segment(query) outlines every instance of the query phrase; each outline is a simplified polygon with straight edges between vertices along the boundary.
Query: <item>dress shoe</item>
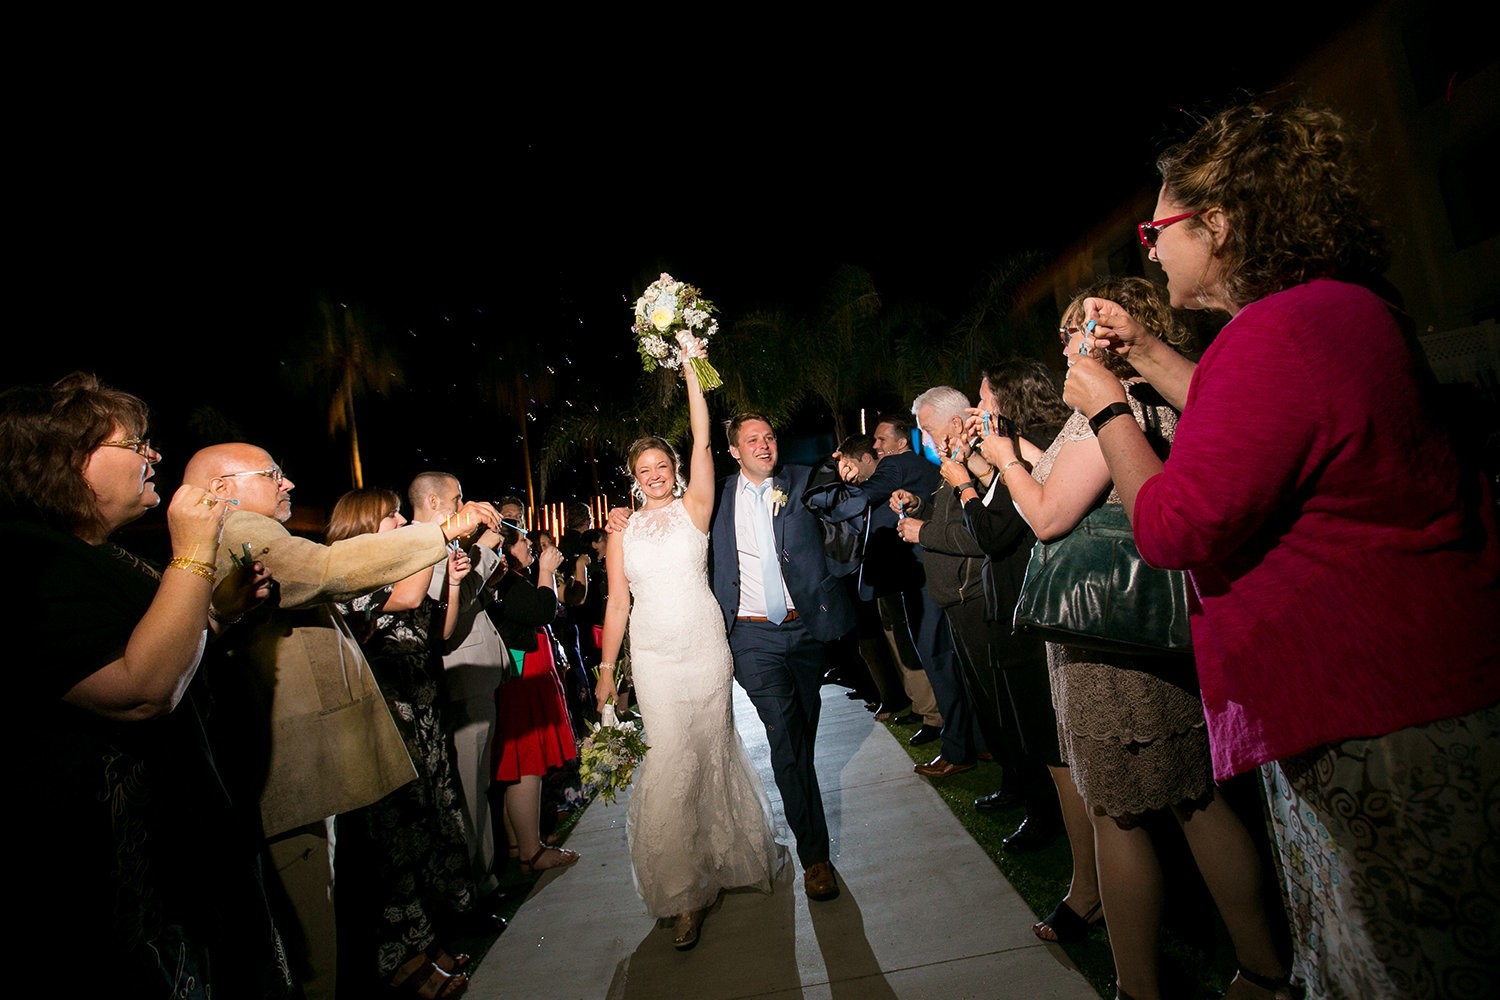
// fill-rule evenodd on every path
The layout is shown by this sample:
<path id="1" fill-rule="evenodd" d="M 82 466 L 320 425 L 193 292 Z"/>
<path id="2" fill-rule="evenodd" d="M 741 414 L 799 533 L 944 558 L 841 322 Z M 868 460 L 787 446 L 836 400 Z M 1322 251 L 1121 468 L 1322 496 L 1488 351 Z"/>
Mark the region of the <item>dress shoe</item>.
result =
<path id="1" fill-rule="evenodd" d="M 895 717 L 891 720 L 894 724 L 901 725 L 916 725 L 921 723 L 921 716 L 913 712 L 909 712 Z"/>
<path id="2" fill-rule="evenodd" d="M 875 717 L 877 721 L 886 721 L 909 713 L 911 706 L 909 702 L 902 706 L 893 706 L 888 703 L 882 702 L 878 708 Z"/>
<path id="3" fill-rule="evenodd" d="M 1028 816 L 1013 833 L 1002 841 L 1002 848 L 1009 853 L 1020 853 L 1040 849 L 1050 843 L 1059 834 L 1059 828 L 1055 825 L 1038 822 Z"/>
<path id="4" fill-rule="evenodd" d="M 1001 790 L 973 801 L 974 808 L 980 811 L 999 811 L 1012 809 L 1021 806 L 1024 801 L 1023 797 L 1012 792 Z"/>
<path id="5" fill-rule="evenodd" d="M 938 740 L 941 736 L 941 727 L 923 724 L 907 741 L 910 746 L 920 746 Z"/>
<path id="6" fill-rule="evenodd" d="M 931 778 L 944 778 L 973 769 L 976 765 L 972 763 L 966 764 L 958 764 L 947 761 L 940 755 L 928 763 L 914 765 L 914 772 L 919 775 Z"/>
<path id="7" fill-rule="evenodd" d="M 809 899 L 815 901 L 826 901 L 837 897 L 840 892 L 834 869 L 830 862 L 825 861 L 809 866 L 804 873 L 804 884 L 806 893 Z"/>

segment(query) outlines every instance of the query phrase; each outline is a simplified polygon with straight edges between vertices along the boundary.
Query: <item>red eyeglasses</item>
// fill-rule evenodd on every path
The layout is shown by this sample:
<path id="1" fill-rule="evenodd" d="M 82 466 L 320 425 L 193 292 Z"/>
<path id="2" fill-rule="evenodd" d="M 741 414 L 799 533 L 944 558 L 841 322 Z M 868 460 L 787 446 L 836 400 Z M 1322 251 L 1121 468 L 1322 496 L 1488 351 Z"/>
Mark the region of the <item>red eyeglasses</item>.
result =
<path id="1" fill-rule="evenodd" d="M 1161 233 L 1165 228 L 1175 223 L 1200 213 L 1196 210 L 1165 219 L 1138 224 L 1138 234 L 1141 245 L 1149 249 L 1154 249 Z"/>

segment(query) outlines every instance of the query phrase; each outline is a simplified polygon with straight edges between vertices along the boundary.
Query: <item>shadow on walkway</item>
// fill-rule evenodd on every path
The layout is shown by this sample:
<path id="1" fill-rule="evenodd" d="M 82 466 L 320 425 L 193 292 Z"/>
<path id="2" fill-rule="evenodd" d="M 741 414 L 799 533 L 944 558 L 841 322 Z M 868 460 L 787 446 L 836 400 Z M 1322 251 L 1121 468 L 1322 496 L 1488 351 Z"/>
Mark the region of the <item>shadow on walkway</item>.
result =
<path id="1" fill-rule="evenodd" d="M 1061 949 L 1041 943 L 1029 932 L 1034 916 L 929 785 L 912 773 L 910 758 L 889 732 L 849 699 L 828 698 L 819 730 L 817 760 L 842 894 L 830 903 L 810 903 L 802 892 L 800 868 L 790 858 L 767 895 L 752 891 L 727 893 L 706 919 L 696 949 L 676 952 L 669 928 L 658 928 L 633 891 L 625 827 L 625 795 L 616 803 L 591 805 L 567 842 L 583 856 L 578 865 L 543 878 L 472 978 L 467 997 L 558 1000 L 723 1000 L 746 998 L 829 1000 L 957 1000 L 1011 996 L 1096 1000 L 1097 995 L 1070 965 Z M 764 730 L 738 685 L 734 712 L 752 761 L 761 773 L 783 829 Z"/>

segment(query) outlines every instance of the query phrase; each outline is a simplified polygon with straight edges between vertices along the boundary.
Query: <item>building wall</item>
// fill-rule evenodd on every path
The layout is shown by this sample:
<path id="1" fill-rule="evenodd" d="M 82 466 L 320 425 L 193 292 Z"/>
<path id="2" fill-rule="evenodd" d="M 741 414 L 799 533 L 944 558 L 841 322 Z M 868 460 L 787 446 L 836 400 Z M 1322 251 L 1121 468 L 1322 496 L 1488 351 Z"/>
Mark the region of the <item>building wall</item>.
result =
<path id="1" fill-rule="evenodd" d="M 1366 157 L 1373 213 L 1385 224 L 1391 242 L 1392 264 L 1386 276 L 1402 293 L 1419 332 L 1440 333 L 1478 326 L 1492 330 L 1500 299 L 1500 186 L 1495 180 L 1500 154 L 1500 65 L 1476 10 L 1461 18 L 1448 5 L 1425 6 L 1405 0 L 1391 0 L 1321 46 L 1283 81 L 1311 103 L 1329 105 L 1355 127 L 1369 130 Z M 1026 288 L 1020 308 L 1029 315 L 1064 306 L 1075 289 L 1104 274 L 1140 274 L 1164 283 L 1161 269 L 1147 261 L 1135 238 L 1134 224 L 1150 217 L 1157 192 L 1145 189 L 1090 230 Z"/>

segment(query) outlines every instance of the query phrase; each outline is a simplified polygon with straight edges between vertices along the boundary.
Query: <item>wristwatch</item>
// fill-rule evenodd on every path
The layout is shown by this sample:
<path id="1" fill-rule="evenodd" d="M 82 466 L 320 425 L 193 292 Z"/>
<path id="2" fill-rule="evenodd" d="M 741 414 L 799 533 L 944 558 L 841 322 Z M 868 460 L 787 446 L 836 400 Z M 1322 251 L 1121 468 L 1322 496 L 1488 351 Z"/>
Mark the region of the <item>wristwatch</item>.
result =
<path id="1" fill-rule="evenodd" d="M 1128 415 L 1133 416 L 1132 411 L 1128 403 L 1116 401 L 1111 403 L 1089 418 L 1089 425 L 1097 438 L 1104 425 L 1119 416 Z"/>

